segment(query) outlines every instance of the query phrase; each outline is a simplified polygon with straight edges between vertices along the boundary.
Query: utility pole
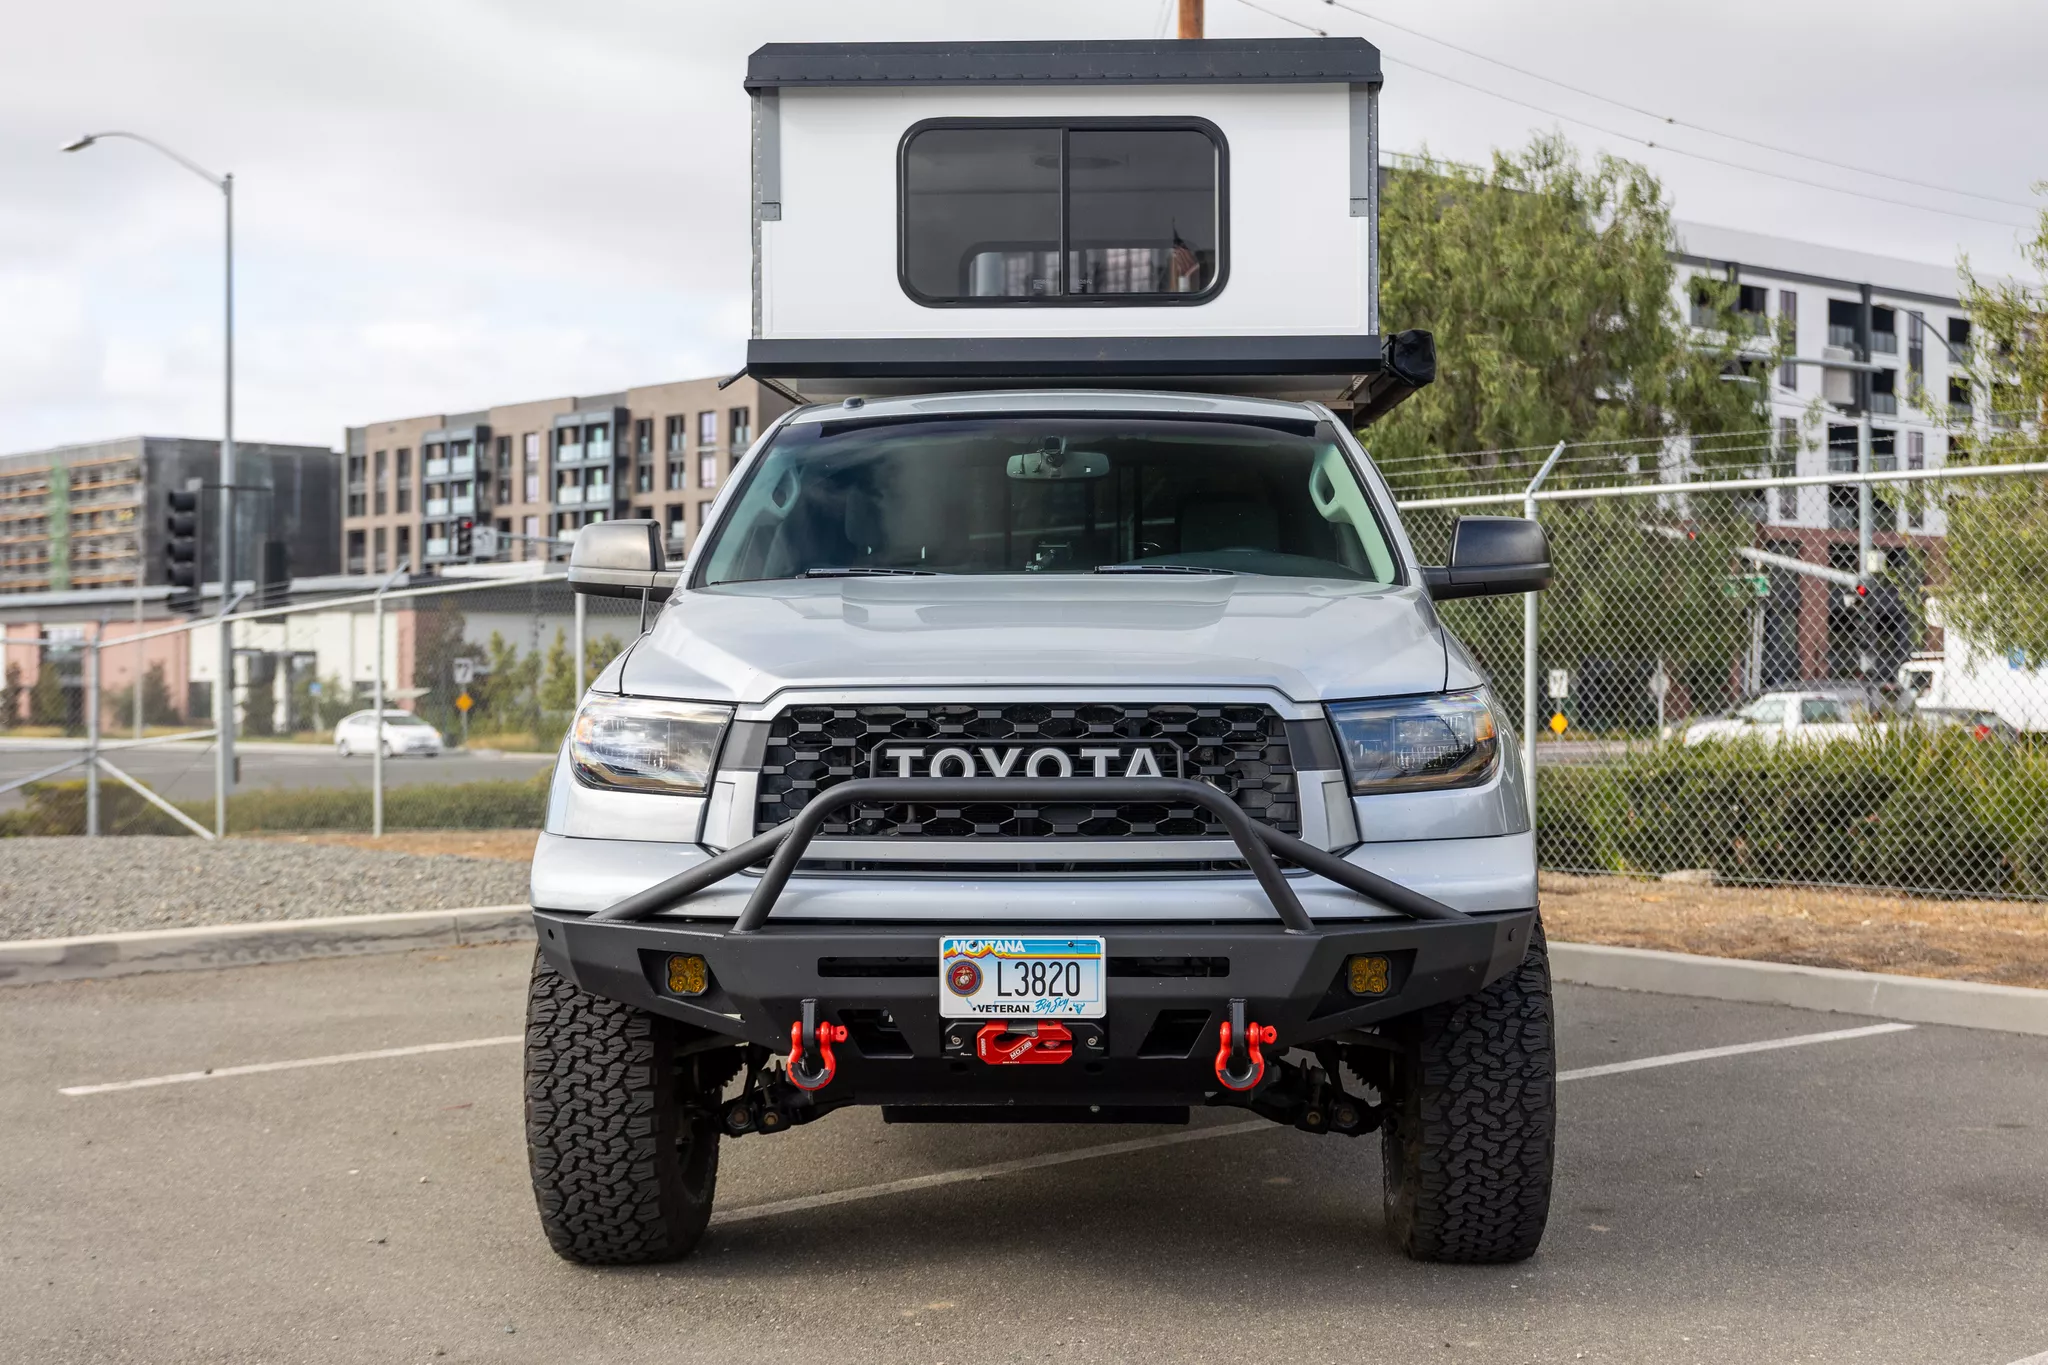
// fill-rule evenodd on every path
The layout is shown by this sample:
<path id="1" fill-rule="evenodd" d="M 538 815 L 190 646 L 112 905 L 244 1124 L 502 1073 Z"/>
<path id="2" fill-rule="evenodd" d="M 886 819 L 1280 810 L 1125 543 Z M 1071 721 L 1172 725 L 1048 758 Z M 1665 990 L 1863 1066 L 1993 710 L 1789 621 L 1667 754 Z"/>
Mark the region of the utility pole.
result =
<path id="1" fill-rule="evenodd" d="M 1200 39 L 1204 37 L 1204 0 L 1178 0 L 1178 27 L 1177 38 L 1182 39 Z"/>

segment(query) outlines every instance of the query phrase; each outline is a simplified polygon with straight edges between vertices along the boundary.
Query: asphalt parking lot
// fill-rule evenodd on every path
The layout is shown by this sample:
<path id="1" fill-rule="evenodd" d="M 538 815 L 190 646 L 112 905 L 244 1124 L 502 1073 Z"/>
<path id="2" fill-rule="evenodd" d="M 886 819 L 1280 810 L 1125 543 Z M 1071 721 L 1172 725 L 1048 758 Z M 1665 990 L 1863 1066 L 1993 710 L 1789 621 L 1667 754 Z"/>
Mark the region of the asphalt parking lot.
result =
<path id="1" fill-rule="evenodd" d="M 761 1360 L 904 1361 L 1950 1362 L 2005 1365 L 2048 1351 L 2048 1039 L 1931 1027 L 1869 1032 L 1870 1019 L 1575 988 L 1561 993 L 1562 1118 L 1557 1199 L 1545 1248 L 1523 1266 L 1479 1269 L 1411 1265 L 1382 1246 L 1376 1145 L 1199 1114 L 1190 1129 L 885 1127 L 873 1111 L 849 1111 L 789 1134 L 726 1145 L 719 1218 L 696 1260 L 660 1269 L 594 1272 L 557 1262 L 540 1238 L 523 1169 L 518 1035 L 530 949 L 506 946 L 0 990 L 0 1191 L 0 1356 L 39 1361 Z M 65 1094 L 62 1089 L 446 1042 L 471 1046 Z M 1682 1054 L 1763 1042 L 1793 1045 L 1686 1059 Z"/>

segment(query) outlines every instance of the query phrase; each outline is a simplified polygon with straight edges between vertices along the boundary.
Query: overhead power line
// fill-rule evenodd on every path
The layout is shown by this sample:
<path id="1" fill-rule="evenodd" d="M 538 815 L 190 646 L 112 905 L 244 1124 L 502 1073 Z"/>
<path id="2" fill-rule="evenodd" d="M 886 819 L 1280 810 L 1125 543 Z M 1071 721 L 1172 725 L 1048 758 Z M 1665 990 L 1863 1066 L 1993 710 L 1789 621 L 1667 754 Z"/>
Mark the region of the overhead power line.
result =
<path id="1" fill-rule="evenodd" d="M 1947 209 L 1827 183 L 1658 142 L 1568 114 L 1398 58 L 1387 57 L 1383 52 L 1381 59 L 1421 74 L 1614 138 L 1710 164 L 1806 187 L 1938 215 L 1969 220 L 2023 231 L 2026 225 L 1952 209 Z M 1237 0 L 1242 5 L 1320 36 L 1330 36 L 1328 31 L 1248 0 Z"/>
<path id="2" fill-rule="evenodd" d="M 1389 20 L 1340 0 L 1323 0 L 1323 3 L 1384 26 L 1515 73 L 1600 102 L 1661 122 L 1829 167 L 1920 188 L 2028 210 L 2039 207 L 2035 204 L 1917 179 L 1891 172 L 1839 161 L 1667 115 L 1541 73 L 1434 36 L 1398 22 Z"/>

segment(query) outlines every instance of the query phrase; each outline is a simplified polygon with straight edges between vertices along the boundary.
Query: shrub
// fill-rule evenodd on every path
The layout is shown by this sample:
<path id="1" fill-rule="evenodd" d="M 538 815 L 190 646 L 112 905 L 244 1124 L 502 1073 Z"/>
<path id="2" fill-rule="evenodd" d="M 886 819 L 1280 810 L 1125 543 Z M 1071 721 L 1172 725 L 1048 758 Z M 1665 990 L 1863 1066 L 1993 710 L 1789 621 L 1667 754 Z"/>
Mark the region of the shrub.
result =
<path id="1" fill-rule="evenodd" d="M 543 820 L 551 769 L 544 769 L 531 779 L 406 785 L 386 789 L 385 821 L 386 829 L 469 829 L 538 828 Z M 365 786 L 338 788 L 264 789 L 241 792 L 229 798 L 229 833 L 329 831 L 369 831 L 373 821 L 371 791 Z M 23 808 L 0 814 L 0 836 L 82 835 L 85 827 L 85 782 L 72 780 L 30 784 Z M 110 834 L 182 834 L 190 831 L 125 787 L 110 780 L 101 783 L 101 829 Z M 211 800 L 176 803 L 185 813 L 210 829 L 214 818 Z"/>

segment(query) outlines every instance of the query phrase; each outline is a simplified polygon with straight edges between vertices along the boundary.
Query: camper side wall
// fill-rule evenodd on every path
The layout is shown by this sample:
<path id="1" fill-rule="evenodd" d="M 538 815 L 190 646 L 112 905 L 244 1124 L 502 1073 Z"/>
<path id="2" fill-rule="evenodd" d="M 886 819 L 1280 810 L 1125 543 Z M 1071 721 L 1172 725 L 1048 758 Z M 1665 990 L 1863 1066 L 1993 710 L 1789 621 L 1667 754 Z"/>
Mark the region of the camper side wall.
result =
<path id="1" fill-rule="evenodd" d="M 779 219 L 760 222 L 758 336 L 771 339 L 1000 337 L 1341 335 L 1368 333 L 1372 218 L 1353 215 L 1350 194 L 1354 103 L 1348 86 L 1148 86 L 1121 88 L 790 89 L 777 95 Z M 912 298 L 899 278 L 899 154 L 907 131 L 932 119 L 1200 119 L 1217 128 L 1225 144 L 1222 285 L 1199 303 L 1112 302 L 929 306 Z"/>

